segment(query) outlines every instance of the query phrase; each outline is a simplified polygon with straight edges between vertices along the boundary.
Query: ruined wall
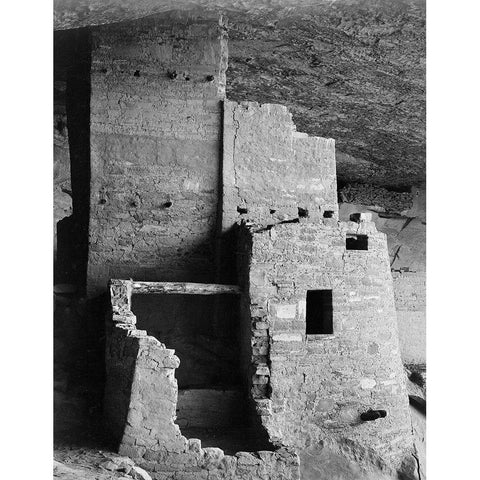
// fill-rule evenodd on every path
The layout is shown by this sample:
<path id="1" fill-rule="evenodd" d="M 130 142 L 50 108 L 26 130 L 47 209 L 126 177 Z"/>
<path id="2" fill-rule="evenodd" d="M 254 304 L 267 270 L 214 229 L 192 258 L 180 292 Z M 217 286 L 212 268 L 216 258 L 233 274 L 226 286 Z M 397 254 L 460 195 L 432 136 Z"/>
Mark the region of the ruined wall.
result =
<path id="1" fill-rule="evenodd" d="M 105 399 L 106 418 L 116 417 L 113 431 L 118 436 L 120 422 L 125 418 L 120 442 L 119 453 L 128 456 L 148 471 L 154 480 L 180 479 L 185 480 L 213 479 L 246 480 L 299 480 L 299 461 L 297 455 L 284 447 L 274 451 L 238 452 L 234 455 L 225 455 L 221 449 L 213 447 L 202 448 L 200 439 L 185 439 L 176 423 L 176 409 L 178 390 L 175 372 L 181 362 L 174 352 L 145 331 L 136 329 L 136 318 L 131 309 L 132 281 L 112 281 L 110 289 L 112 312 L 108 343 L 111 354 L 107 354 L 107 371 L 114 372 L 118 364 L 115 352 L 124 353 L 127 366 L 133 363 L 133 376 L 130 369 L 119 384 L 113 375 L 109 381 Z M 125 382 L 129 383 L 130 395 L 125 417 L 125 394 Z M 118 416 L 118 404 L 122 407 L 122 416 Z"/>
<path id="2" fill-rule="evenodd" d="M 245 219 L 265 225 L 296 218 L 300 215 L 307 215 L 311 219 L 322 218 L 324 211 L 330 211 L 336 216 L 338 210 L 337 205 L 334 140 L 317 137 L 310 137 L 306 134 L 297 132 L 291 114 L 285 106 L 272 104 L 260 105 L 254 102 L 237 102 L 226 101 L 224 110 L 223 155 L 223 229 L 228 229 L 236 220 Z"/>
<path id="3" fill-rule="evenodd" d="M 221 21 L 166 17 L 148 18 L 128 23 L 98 28 L 92 32 L 91 110 L 91 175 L 88 277 L 88 289 L 91 296 L 104 290 L 108 279 L 115 277 L 135 277 L 145 280 L 169 280 L 211 281 L 214 269 L 212 247 L 216 221 L 222 108 L 220 100 L 225 96 L 226 45 Z"/>
<path id="4" fill-rule="evenodd" d="M 257 409 L 273 441 L 280 441 L 303 450 L 322 441 L 338 449 L 347 456 L 358 456 L 361 463 L 383 465 L 385 469 L 399 467 L 412 448 L 411 425 L 403 368 L 400 357 L 393 293 L 385 235 L 377 232 L 372 222 L 347 223 L 325 218 L 323 224 L 298 223 L 278 225 L 270 229 L 245 232 L 240 241 L 240 261 L 249 278 L 243 278 L 243 286 L 248 293 L 249 310 L 244 321 L 251 325 L 252 345 L 252 394 L 257 402 Z M 306 335 L 306 292 L 311 289 L 331 289 L 333 297 L 333 335 Z M 368 250 L 345 250 L 346 233 L 368 234 Z M 371 422 L 361 422 L 360 414 L 370 409 L 386 409 L 387 417 Z"/>
<path id="5" fill-rule="evenodd" d="M 357 202 L 362 198 L 352 197 L 347 198 L 357 203 L 339 203 L 339 216 L 341 220 L 347 220 L 352 212 L 370 212 L 378 230 L 387 235 L 388 246 L 393 282 L 402 359 L 407 364 L 426 364 L 426 194 L 425 189 L 414 188 L 410 194 L 411 200 L 409 208 L 395 210 L 391 213 L 382 212 L 378 204 L 361 204 Z M 371 212 L 375 209 L 381 211 Z M 406 207 L 405 204 L 398 207 Z"/>

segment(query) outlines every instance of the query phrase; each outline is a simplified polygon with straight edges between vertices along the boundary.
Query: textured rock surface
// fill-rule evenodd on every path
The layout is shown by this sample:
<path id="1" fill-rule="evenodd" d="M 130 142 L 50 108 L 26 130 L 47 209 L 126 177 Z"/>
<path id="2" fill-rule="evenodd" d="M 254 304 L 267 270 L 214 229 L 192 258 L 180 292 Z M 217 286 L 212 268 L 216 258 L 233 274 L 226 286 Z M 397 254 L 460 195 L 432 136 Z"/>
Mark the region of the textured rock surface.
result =
<path id="1" fill-rule="evenodd" d="M 227 88 L 227 95 L 229 99 L 279 103 L 289 106 L 299 130 L 315 135 L 335 138 L 337 150 L 356 158 L 359 162 L 347 162 L 345 157 L 340 158 L 337 171 L 340 180 L 347 181 L 363 180 L 384 185 L 410 184 L 424 180 L 425 170 L 425 7 L 423 2 L 389 0 L 360 2 L 344 1 L 324 3 L 315 8 L 293 11 L 287 16 L 251 16 L 230 15 L 229 48 L 230 55 Z"/>
<path id="2" fill-rule="evenodd" d="M 56 447 L 54 454 L 53 478 L 62 480 L 152 480 L 147 472 L 141 470 L 132 460 L 127 457 L 121 457 L 114 453 L 91 448 L 65 447 Z"/>
<path id="3" fill-rule="evenodd" d="M 344 0 L 300 3 L 293 0 L 281 0 L 265 2 L 226 0 L 135 1 L 131 0 L 56 0 L 55 5 L 55 28 L 68 28 L 127 20 L 174 9 L 192 9 L 196 7 L 223 12 L 229 17 L 230 57 L 227 88 L 228 98 L 238 101 L 243 100 L 282 104 L 289 107 L 299 130 L 319 136 L 336 138 L 338 152 L 338 174 L 340 180 L 371 182 L 383 185 L 413 185 L 425 180 L 425 2 L 421 0 Z"/>
<path id="4" fill-rule="evenodd" d="M 342 455 L 328 447 L 311 447 L 301 452 L 300 456 L 301 466 L 301 480 L 392 480 L 392 476 L 386 474 L 379 469 L 372 466 L 367 469 L 363 469 L 355 462 L 347 459 Z"/>

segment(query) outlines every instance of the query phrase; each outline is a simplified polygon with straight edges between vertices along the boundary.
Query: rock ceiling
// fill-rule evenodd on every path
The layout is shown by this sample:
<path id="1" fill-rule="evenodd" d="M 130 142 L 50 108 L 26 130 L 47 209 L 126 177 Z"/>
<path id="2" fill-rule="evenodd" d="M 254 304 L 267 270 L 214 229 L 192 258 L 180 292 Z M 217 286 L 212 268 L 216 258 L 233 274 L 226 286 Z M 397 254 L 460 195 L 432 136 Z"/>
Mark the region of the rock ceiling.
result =
<path id="1" fill-rule="evenodd" d="M 227 97 L 238 101 L 247 100 L 285 104 L 291 109 L 298 130 L 314 135 L 336 138 L 338 179 L 345 182 L 359 181 L 397 188 L 424 183 L 425 179 L 425 3 L 421 0 L 338 0 L 320 1 L 270 0 L 266 1 L 236 0 L 55 0 L 55 29 L 66 29 L 127 20 L 174 9 L 202 8 L 226 13 L 229 26 L 229 69 L 227 73 Z"/>

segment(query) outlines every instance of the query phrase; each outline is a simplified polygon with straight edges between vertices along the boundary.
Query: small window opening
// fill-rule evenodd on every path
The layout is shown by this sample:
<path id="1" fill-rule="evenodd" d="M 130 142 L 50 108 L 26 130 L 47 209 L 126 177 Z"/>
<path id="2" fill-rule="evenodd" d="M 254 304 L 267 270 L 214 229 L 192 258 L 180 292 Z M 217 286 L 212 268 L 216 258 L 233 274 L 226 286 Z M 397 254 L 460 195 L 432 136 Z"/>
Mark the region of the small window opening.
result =
<path id="1" fill-rule="evenodd" d="M 298 215 L 301 219 L 302 218 L 308 217 L 309 212 L 307 211 L 309 210 L 299 207 L 298 208 Z"/>
<path id="2" fill-rule="evenodd" d="M 326 218 L 332 218 L 334 214 L 334 211 L 330 210 L 326 210 L 325 212 L 324 210 L 323 217 Z"/>
<path id="3" fill-rule="evenodd" d="M 368 250 L 368 236 L 366 235 L 359 235 L 347 234 L 346 241 L 346 249 L 349 250 Z"/>
<path id="4" fill-rule="evenodd" d="M 247 214 L 248 212 L 247 208 L 242 207 L 238 206 L 237 207 L 237 212 L 241 214 Z"/>
<path id="5" fill-rule="evenodd" d="M 274 209 L 270 209 L 270 214 L 272 214 L 276 213 L 276 210 Z"/>
<path id="6" fill-rule="evenodd" d="M 306 334 L 333 334 L 333 318 L 332 295 L 332 290 L 308 290 L 306 300 Z"/>

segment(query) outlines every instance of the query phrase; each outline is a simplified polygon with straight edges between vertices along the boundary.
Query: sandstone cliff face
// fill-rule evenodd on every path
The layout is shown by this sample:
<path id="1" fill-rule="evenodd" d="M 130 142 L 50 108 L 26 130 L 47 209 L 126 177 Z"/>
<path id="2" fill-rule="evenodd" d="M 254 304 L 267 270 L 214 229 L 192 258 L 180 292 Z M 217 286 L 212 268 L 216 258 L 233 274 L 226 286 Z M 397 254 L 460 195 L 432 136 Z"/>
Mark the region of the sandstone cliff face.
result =
<path id="1" fill-rule="evenodd" d="M 55 0 L 55 27 L 60 30 L 129 20 L 174 9 L 195 11 L 196 14 L 215 11 L 225 14 L 229 22 L 229 69 L 227 73 L 227 98 L 237 101 L 257 101 L 263 103 L 278 103 L 289 107 L 298 130 L 312 135 L 335 138 L 338 152 L 337 173 L 340 181 L 360 181 L 393 186 L 419 184 L 425 179 L 425 0 L 362 0 L 312 1 L 278 0 L 271 2 L 227 0 Z"/>
<path id="2" fill-rule="evenodd" d="M 354 2 L 339 1 L 320 4 L 314 8 L 295 9 L 288 16 L 271 14 L 251 15 L 229 13 L 229 69 L 227 75 L 227 95 L 229 99 L 279 103 L 289 107 L 298 130 L 313 135 L 335 138 L 337 151 L 341 152 L 337 166 L 338 179 L 342 181 L 361 181 L 383 185 L 410 185 L 425 179 L 425 10 L 423 2 L 389 1 L 376 2 L 372 1 Z"/>

